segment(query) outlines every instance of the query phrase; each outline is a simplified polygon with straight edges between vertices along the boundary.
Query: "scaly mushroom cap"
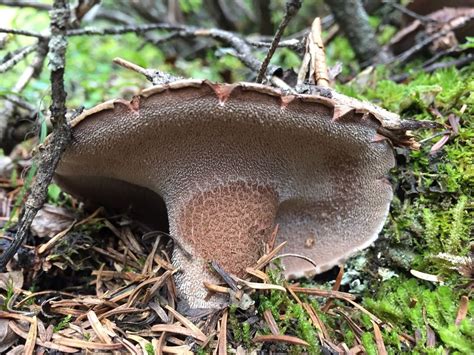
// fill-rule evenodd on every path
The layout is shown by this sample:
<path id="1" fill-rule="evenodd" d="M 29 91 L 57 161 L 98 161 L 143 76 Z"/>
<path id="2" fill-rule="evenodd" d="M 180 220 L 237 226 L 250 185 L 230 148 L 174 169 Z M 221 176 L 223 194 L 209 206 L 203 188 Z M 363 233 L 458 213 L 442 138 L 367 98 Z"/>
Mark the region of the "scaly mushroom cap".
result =
<path id="1" fill-rule="evenodd" d="M 205 300 L 207 293 L 201 282 L 220 282 L 209 269 L 208 262 L 215 260 L 228 272 L 242 276 L 246 267 L 255 263 L 275 226 L 279 224 L 278 241 L 288 241 L 285 253 L 301 254 L 314 260 L 318 267 L 300 258 L 283 258 L 287 277 L 294 278 L 313 275 L 326 270 L 372 242 L 382 228 L 392 196 L 392 189 L 385 176 L 395 163 L 391 143 L 377 132 L 395 132 L 401 128 L 398 116 L 371 105 L 334 93 L 331 98 L 314 95 L 284 95 L 279 90 L 263 85 L 245 83 L 233 84 L 213 84 L 206 81 L 184 80 L 147 89 L 130 102 L 119 100 L 107 102 L 87 111 L 73 121 L 73 141 L 63 156 L 56 173 L 56 181 L 66 190 L 78 196 L 114 207 L 134 206 L 159 220 L 167 212 L 170 233 L 180 245 L 175 248 L 172 262 L 182 270 L 177 275 L 177 285 L 181 297 L 193 308 L 215 306 L 220 300 L 214 296 Z"/>

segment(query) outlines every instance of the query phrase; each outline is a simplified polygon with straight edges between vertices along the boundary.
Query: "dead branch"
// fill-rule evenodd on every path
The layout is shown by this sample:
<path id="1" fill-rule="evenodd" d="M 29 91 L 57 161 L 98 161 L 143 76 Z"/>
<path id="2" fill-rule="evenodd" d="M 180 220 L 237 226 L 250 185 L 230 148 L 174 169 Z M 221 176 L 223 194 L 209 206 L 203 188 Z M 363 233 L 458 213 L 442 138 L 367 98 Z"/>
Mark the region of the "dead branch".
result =
<path id="1" fill-rule="evenodd" d="M 256 80 L 257 83 L 261 83 L 266 75 L 268 66 L 273 55 L 276 50 L 285 29 L 290 21 L 297 13 L 301 6 L 301 0 L 288 0 L 286 4 L 286 9 L 285 14 L 282 20 L 272 41 L 271 45 L 261 66 L 258 73 Z"/>
<path id="2" fill-rule="evenodd" d="M 0 257 L 0 269 L 4 269 L 9 260 L 11 259 L 27 236 L 32 222 L 36 214 L 42 206 L 47 196 L 47 191 L 60 157 L 70 140 L 70 127 L 66 120 L 66 107 L 65 105 L 66 95 L 63 78 L 65 65 L 65 55 L 67 46 L 66 31 L 70 14 L 67 0 L 55 0 L 53 4 L 53 9 L 51 12 L 51 38 L 49 42 L 49 49 L 48 56 L 50 60 L 51 75 L 50 79 L 52 88 L 51 87 L 52 104 L 50 108 L 54 131 L 50 143 L 45 148 L 40 150 L 38 171 L 23 209 L 21 215 L 14 241 L 11 244 Z"/>
<path id="3" fill-rule="evenodd" d="M 51 10 L 51 5 L 47 4 L 37 1 L 28 1 L 20 0 L 16 1 L 4 0 L 0 0 L 0 5 L 14 7 L 28 8 L 27 7 L 39 10 L 44 10 L 48 11 Z"/>
<path id="4" fill-rule="evenodd" d="M 394 58 L 393 58 L 392 62 L 396 62 L 403 63 L 409 59 L 415 54 L 419 52 L 424 49 L 437 39 L 442 37 L 453 31 L 457 30 L 473 19 L 474 19 L 474 15 L 470 15 L 468 16 L 461 16 L 452 21 L 449 26 L 443 30 L 435 33 L 431 36 L 425 38 L 409 49 Z"/>
<path id="5" fill-rule="evenodd" d="M 160 71 L 155 69 L 147 69 L 140 66 L 134 63 L 128 61 L 118 57 L 113 60 L 114 63 L 123 67 L 127 69 L 138 73 L 144 76 L 149 81 L 154 85 L 164 84 L 179 80 L 184 78 L 173 76 L 165 72 Z"/>
<path id="6" fill-rule="evenodd" d="M 28 55 L 37 49 L 37 45 L 31 45 L 25 47 L 17 53 L 0 65 L 0 73 L 3 73 L 11 69 Z"/>
<path id="7" fill-rule="evenodd" d="M 437 21 L 427 16 L 420 15 L 413 11 L 397 3 L 391 2 L 393 1 L 384 0 L 383 3 L 388 5 L 399 11 L 404 14 L 414 19 L 416 19 L 423 23 L 427 24 L 430 23 L 435 22 Z"/>
<path id="8" fill-rule="evenodd" d="M 48 37 L 39 33 L 30 31 L 16 29 L 12 29 L 0 27 L 0 33 L 7 33 L 11 34 L 27 36 L 31 37 L 35 37 L 41 39 L 47 39 Z"/>

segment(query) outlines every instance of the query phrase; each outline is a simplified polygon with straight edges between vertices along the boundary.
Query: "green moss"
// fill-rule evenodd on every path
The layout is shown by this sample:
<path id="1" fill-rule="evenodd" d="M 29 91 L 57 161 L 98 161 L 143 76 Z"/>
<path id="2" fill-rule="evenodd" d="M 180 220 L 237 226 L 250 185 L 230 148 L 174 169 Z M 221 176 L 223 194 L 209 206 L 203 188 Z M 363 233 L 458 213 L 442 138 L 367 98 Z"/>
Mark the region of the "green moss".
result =
<path id="1" fill-rule="evenodd" d="M 376 346 L 372 333 L 366 332 L 362 334 L 361 340 L 367 354 L 372 355 L 376 355 L 378 354 Z"/>
<path id="2" fill-rule="evenodd" d="M 446 286 L 429 287 L 423 282 L 416 279 L 391 280 L 383 284 L 373 298 L 364 298 L 364 304 L 369 310 L 393 325 L 394 331 L 390 334 L 383 332 L 385 345 L 393 351 L 401 350 L 400 343 L 395 340 L 401 333 L 412 334 L 418 333 L 420 338 L 413 351 L 423 353 L 437 353 L 441 349 L 469 354 L 474 353 L 474 325 L 471 318 L 474 306 L 474 302 L 470 302 L 468 315 L 459 326 L 454 325 L 462 291 Z M 428 348 L 426 344 L 428 329 L 432 329 L 436 336 L 436 341 L 438 348 Z"/>

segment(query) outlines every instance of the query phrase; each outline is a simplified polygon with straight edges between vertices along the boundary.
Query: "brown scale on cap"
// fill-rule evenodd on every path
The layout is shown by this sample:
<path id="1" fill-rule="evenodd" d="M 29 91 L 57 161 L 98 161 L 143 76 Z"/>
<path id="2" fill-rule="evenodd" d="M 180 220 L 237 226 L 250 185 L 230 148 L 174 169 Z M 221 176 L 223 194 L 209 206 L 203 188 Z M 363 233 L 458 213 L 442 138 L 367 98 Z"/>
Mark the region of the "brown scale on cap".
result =
<path id="1" fill-rule="evenodd" d="M 191 308 L 214 307 L 221 301 L 216 295 L 207 299 L 203 281 L 221 282 L 210 270 L 208 262 L 215 260 L 229 272 L 244 276 L 244 268 L 254 264 L 275 225 L 279 225 L 278 242 L 289 241 L 284 253 L 297 253 L 313 259 L 318 267 L 300 258 L 283 258 L 287 277 L 292 278 L 313 275 L 328 269 L 371 243 L 377 236 L 388 212 L 392 191 L 385 178 L 394 161 L 391 139 L 380 139 L 379 131 L 394 132 L 403 144 L 414 144 L 404 136 L 398 116 L 372 105 L 332 92 L 332 99 L 314 95 L 284 95 L 278 90 L 267 86 L 249 83 L 217 84 L 195 80 L 184 80 L 147 89 L 130 104 L 119 100 L 104 103 L 84 113 L 73 121 L 73 142 L 64 155 L 56 174 L 56 180 L 64 189 L 76 195 L 108 206 L 121 208 L 132 206 L 145 221 L 154 225 L 169 221 L 169 231 L 182 247 L 174 249 L 173 262 L 182 271 L 175 275 L 180 296 Z"/>

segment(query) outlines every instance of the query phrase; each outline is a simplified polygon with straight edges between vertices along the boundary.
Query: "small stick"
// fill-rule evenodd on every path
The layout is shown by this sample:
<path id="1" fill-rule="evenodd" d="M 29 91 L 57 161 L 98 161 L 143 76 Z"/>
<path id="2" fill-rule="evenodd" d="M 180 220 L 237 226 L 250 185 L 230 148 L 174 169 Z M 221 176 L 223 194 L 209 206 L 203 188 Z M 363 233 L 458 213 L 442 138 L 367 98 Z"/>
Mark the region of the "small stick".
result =
<path id="1" fill-rule="evenodd" d="M 432 23 L 437 21 L 427 16 L 425 16 L 415 13 L 417 12 L 412 11 L 405 7 L 397 3 L 391 2 L 393 1 L 384 0 L 382 3 L 390 6 L 394 8 L 404 14 L 411 17 L 412 18 L 416 19 L 425 24 Z"/>
<path id="2" fill-rule="evenodd" d="M 303 0 L 288 0 L 286 4 L 286 11 L 283 19 L 279 26 L 275 35 L 273 39 L 270 47 L 265 58 L 260 67 L 256 80 L 257 83 L 261 83 L 266 75 L 267 69 L 271 59 L 279 43 L 285 29 L 292 18 L 297 13 L 301 6 Z"/>
<path id="3" fill-rule="evenodd" d="M 31 37 L 35 37 L 41 39 L 46 39 L 49 37 L 36 32 L 29 31 L 16 29 L 6 28 L 0 27 L 0 33 L 7 33 L 11 34 L 20 35 Z"/>
<path id="4" fill-rule="evenodd" d="M 149 81 L 155 85 L 161 84 L 165 84 L 182 79 L 181 77 L 171 76 L 173 75 L 158 70 L 152 69 L 147 69 L 119 57 L 113 59 L 114 63 L 132 71 L 136 72 L 144 76 Z"/>
<path id="5" fill-rule="evenodd" d="M 22 60 L 29 54 L 36 50 L 37 49 L 37 45 L 32 45 L 24 48 L 18 53 L 11 57 L 11 58 L 0 65 L 0 73 L 3 73 L 7 71 L 13 67 Z"/>
<path id="6" fill-rule="evenodd" d="M 119 57 L 117 57 L 113 59 L 114 63 L 128 69 L 138 73 L 144 76 L 149 80 L 151 81 L 149 77 L 149 73 L 148 70 L 138 65 L 128 61 Z"/>

